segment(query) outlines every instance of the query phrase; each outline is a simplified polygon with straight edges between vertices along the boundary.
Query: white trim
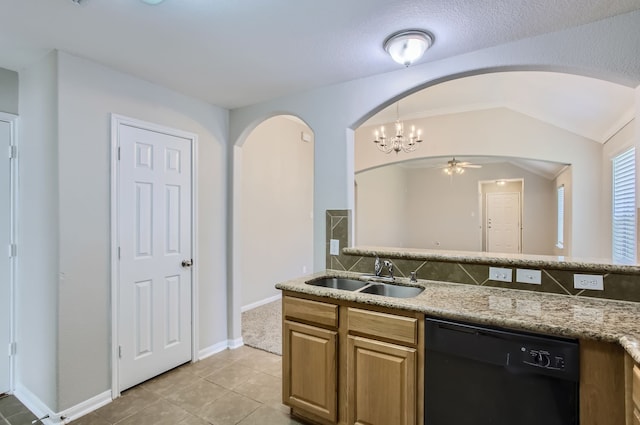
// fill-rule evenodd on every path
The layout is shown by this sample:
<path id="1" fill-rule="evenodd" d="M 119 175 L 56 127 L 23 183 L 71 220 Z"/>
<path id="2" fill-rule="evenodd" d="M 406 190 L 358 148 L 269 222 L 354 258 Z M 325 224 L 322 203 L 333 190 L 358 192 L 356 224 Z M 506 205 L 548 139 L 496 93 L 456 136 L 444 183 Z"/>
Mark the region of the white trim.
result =
<path id="1" fill-rule="evenodd" d="M 208 347 L 201 350 L 198 354 L 198 360 L 203 360 L 225 350 L 229 348 L 229 341 L 226 340 Z"/>
<path id="2" fill-rule="evenodd" d="M 282 298 L 282 294 L 281 293 L 268 298 L 264 299 L 251 304 L 246 305 L 241 308 L 241 312 L 246 312 L 261 306 L 281 299 Z"/>
<path id="3" fill-rule="evenodd" d="M 48 415 L 48 418 L 42 420 L 43 425 L 56 425 L 61 424 L 60 416 L 48 408 L 46 404 L 30 391 L 19 383 L 17 383 L 14 394 L 16 398 L 38 418 L 43 418 Z"/>
<path id="4" fill-rule="evenodd" d="M 112 344 L 111 351 L 111 368 L 112 372 L 111 395 L 113 399 L 120 397 L 119 383 L 118 334 L 118 302 L 119 297 L 118 288 L 119 264 L 117 260 L 118 238 L 118 186 L 119 170 L 118 163 L 119 131 L 120 125 L 125 125 L 191 140 L 192 173 L 191 177 L 192 197 L 192 221 L 191 232 L 193 265 L 191 274 L 192 278 L 191 303 L 192 307 L 191 330 L 192 335 L 191 358 L 192 363 L 197 360 L 199 344 L 198 285 L 197 275 L 199 265 L 197 255 L 198 243 L 196 230 L 198 226 L 197 219 L 198 201 L 197 194 L 197 168 L 196 163 L 198 144 L 198 138 L 197 134 L 184 131 L 112 113 L 111 118 L 111 189 L 111 214 L 110 218 L 111 232 L 111 337 Z"/>
<path id="5" fill-rule="evenodd" d="M 241 347 L 244 346 L 243 338 L 241 337 L 233 340 L 228 340 L 228 345 L 229 349 L 236 349 Z"/>
<path id="6" fill-rule="evenodd" d="M 112 402 L 111 391 L 108 390 L 63 411 L 57 416 L 63 418 L 63 423 L 67 423 L 77 419 L 94 411 Z"/>
<path id="7" fill-rule="evenodd" d="M 10 196 L 9 205 L 10 227 L 9 232 L 10 244 L 17 244 L 17 236 L 18 214 L 17 207 L 18 203 L 18 157 L 10 161 L 9 172 Z M 16 303 L 15 299 L 17 275 L 17 257 L 13 256 L 10 260 L 9 269 L 9 318 L 8 316 L 9 325 L 10 343 L 16 344 Z M 18 131 L 19 118 L 17 115 L 0 112 L 0 120 L 8 123 L 10 127 L 10 145 L 18 148 L 18 141 L 19 129 Z M 9 392 L 13 391 L 16 385 L 15 368 L 15 353 L 9 356 Z M 3 317 L 2 320 L 7 319 Z"/>

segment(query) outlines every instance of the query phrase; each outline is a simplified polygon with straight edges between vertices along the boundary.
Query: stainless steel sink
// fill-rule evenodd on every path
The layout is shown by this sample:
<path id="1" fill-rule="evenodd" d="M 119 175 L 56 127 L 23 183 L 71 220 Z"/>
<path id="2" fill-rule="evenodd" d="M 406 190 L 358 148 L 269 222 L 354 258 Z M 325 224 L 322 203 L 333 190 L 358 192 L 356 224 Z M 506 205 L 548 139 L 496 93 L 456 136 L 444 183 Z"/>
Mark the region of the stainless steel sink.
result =
<path id="1" fill-rule="evenodd" d="M 350 291 L 355 291 L 364 287 L 370 283 L 354 279 L 331 277 L 325 277 L 305 282 L 311 285 L 324 287 L 328 288 L 345 290 Z"/>
<path id="2" fill-rule="evenodd" d="M 408 298 L 417 296 L 425 289 L 421 287 L 405 286 L 388 284 L 375 282 L 377 283 L 371 283 L 366 287 L 359 291 L 360 293 L 364 293 L 397 298 Z"/>

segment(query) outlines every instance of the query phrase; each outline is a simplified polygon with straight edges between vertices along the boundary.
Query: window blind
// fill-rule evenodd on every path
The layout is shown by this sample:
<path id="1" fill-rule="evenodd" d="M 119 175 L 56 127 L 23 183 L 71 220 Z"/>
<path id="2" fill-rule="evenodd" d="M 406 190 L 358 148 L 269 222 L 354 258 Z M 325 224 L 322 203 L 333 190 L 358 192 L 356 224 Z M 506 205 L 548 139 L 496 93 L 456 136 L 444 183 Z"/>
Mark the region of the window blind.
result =
<path id="1" fill-rule="evenodd" d="M 636 264 L 636 212 L 635 199 L 636 187 L 635 178 L 636 174 L 635 169 L 635 147 L 613 158 L 612 217 L 612 257 L 615 262 L 627 264 Z"/>
<path id="2" fill-rule="evenodd" d="M 556 245 L 559 249 L 564 247 L 564 191 L 564 185 L 560 185 L 562 186 L 557 187 L 557 241 Z"/>

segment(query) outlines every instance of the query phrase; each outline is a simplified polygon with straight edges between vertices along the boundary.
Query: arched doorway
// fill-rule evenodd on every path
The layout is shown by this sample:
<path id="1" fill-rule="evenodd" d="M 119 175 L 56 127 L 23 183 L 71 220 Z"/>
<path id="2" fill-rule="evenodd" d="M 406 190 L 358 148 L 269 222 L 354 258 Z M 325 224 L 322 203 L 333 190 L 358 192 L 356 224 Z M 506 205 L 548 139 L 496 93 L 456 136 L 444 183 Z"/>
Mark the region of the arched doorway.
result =
<path id="1" fill-rule="evenodd" d="M 241 161 L 236 160 L 238 182 L 234 186 L 238 209 L 233 213 L 238 225 L 234 240 L 237 244 L 236 255 L 237 272 L 234 278 L 235 290 L 239 290 L 240 310 L 244 312 L 278 300 L 281 293 L 273 286 L 278 282 L 290 279 L 311 272 L 313 267 L 313 229 L 314 143 L 312 130 L 301 120 L 289 115 L 281 115 L 264 120 L 252 130 L 241 145 Z"/>

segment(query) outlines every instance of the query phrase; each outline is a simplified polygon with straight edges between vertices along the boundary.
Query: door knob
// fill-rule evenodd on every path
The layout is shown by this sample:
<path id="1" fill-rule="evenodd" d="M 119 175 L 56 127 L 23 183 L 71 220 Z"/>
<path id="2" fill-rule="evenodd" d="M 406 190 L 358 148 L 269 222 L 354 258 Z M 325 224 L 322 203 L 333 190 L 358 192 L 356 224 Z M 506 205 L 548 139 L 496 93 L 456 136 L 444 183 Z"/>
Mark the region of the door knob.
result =
<path id="1" fill-rule="evenodd" d="M 187 268 L 191 267 L 193 264 L 193 260 L 191 259 L 187 260 L 183 260 L 181 264 L 183 266 L 181 267 Z"/>

